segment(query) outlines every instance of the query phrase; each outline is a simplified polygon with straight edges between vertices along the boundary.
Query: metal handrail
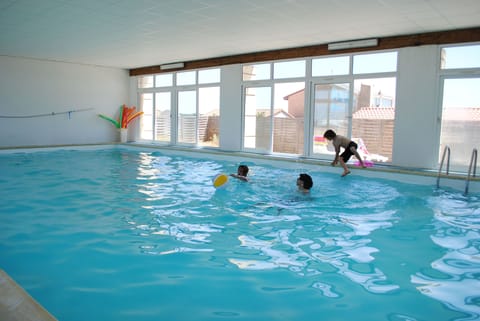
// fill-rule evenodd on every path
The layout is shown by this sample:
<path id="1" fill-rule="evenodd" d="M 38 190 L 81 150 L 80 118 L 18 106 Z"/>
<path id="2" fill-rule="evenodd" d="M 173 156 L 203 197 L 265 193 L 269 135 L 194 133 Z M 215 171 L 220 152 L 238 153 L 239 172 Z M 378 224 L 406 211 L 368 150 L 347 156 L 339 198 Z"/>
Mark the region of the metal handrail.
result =
<path id="1" fill-rule="evenodd" d="M 450 158 L 450 148 L 447 144 L 447 146 L 445 146 L 444 151 L 443 151 L 441 160 L 437 177 L 437 185 L 436 183 L 437 188 L 439 188 L 439 184 L 441 172 L 444 162 L 446 154 L 447 155 L 446 174 L 447 175 L 449 174 Z"/>
<path id="2" fill-rule="evenodd" d="M 472 152 L 469 168 L 467 178 L 466 177 L 465 195 L 468 194 L 468 191 L 470 179 L 472 175 L 472 167 L 473 169 L 473 177 L 475 177 L 476 173 L 477 161 L 477 157 L 478 153 L 477 149 L 474 148 Z"/>

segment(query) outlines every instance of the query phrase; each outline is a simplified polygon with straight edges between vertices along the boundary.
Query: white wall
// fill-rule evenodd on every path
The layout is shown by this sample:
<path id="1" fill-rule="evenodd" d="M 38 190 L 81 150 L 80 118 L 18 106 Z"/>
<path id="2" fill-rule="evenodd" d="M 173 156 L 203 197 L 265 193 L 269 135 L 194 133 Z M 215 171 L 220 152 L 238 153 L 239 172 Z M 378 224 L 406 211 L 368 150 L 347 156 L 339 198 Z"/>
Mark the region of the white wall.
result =
<path id="1" fill-rule="evenodd" d="M 118 132 L 112 124 L 98 117 L 97 114 L 101 113 L 116 119 L 119 107 L 123 104 L 129 104 L 129 76 L 127 70 L 18 58 L 0 56 L 0 147 L 13 147 L 76 144 L 106 143 L 118 140 Z M 85 108 L 92 108 L 92 110 L 43 117 L 21 118 L 4 118 L 1 116 L 29 116 L 43 114 L 58 113 Z"/>
<path id="2" fill-rule="evenodd" d="M 438 72 L 439 68 L 438 46 L 420 46 L 403 48 L 399 50 L 398 61 L 397 88 L 397 99 L 394 135 L 394 145 L 392 159 L 393 164 L 399 166 L 422 168 L 436 168 L 439 147 L 440 119 L 441 110 L 440 105 Z"/>
<path id="3" fill-rule="evenodd" d="M 241 85 L 242 65 L 231 65 L 222 67 L 221 77 L 222 81 L 221 87 L 220 108 L 220 145 L 220 149 L 231 151 L 240 151 L 242 148 L 241 144 L 242 126 L 242 90 Z"/>

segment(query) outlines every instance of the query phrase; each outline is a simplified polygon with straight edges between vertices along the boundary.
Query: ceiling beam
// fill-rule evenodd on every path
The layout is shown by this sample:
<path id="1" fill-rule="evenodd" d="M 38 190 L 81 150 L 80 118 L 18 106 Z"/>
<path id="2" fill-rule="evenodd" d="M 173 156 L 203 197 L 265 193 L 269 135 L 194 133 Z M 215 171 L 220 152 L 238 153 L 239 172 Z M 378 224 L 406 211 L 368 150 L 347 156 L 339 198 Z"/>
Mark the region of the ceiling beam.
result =
<path id="1" fill-rule="evenodd" d="M 328 50 L 328 44 L 322 44 L 302 47 L 282 49 L 220 57 L 198 60 L 182 62 L 184 68 L 162 70 L 160 65 L 136 68 L 129 70 L 130 76 L 135 76 L 151 74 L 156 74 L 181 70 L 187 70 L 214 67 L 225 65 L 237 64 L 254 63 L 266 61 L 311 57 L 343 53 L 347 53 L 377 50 L 396 49 L 406 47 L 428 45 L 442 45 L 456 43 L 464 43 L 480 41 L 480 27 L 473 28 L 441 31 L 426 33 L 378 38 L 378 44 L 372 47 L 358 48 L 350 48 L 338 50 Z"/>

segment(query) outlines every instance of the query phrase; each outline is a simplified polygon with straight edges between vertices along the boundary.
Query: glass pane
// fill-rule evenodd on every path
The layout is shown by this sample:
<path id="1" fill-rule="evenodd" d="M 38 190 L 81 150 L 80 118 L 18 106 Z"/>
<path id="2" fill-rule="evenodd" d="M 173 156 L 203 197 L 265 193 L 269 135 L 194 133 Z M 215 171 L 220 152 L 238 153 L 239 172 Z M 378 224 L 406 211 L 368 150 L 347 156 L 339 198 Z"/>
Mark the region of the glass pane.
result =
<path id="1" fill-rule="evenodd" d="M 176 84 L 179 86 L 188 85 L 192 85 L 196 84 L 196 71 L 190 71 L 188 72 L 184 72 L 178 73 L 176 74 L 177 80 Z"/>
<path id="2" fill-rule="evenodd" d="M 219 83 L 220 81 L 220 70 L 221 69 L 218 68 L 214 69 L 202 70 L 198 72 L 199 82 L 199 84 L 215 83 Z"/>
<path id="3" fill-rule="evenodd" d="M 178 92 L 178 134 L 177 141 L 180 143 L 190 143 L 192 144 L 196 143 L 196 126 L 197 122 L 196 99 L 196 90 L 190 91 L 182 91 Z"/>
<path id="4" fill-rule="evenodd" d="M 396 77 L 390 77 L 388 78 L 356 79 L 354 83 L 354 98 L 352 121 L 352 138 L 359 146 L 358 150 L 361 156 L 368 161 L 377 162 L 386 162 L 391 160 L 392 153 L 395 118 Z"/>
<path id="5" fill-rule="evenodd" d="M 292 78 L 297 77 L 305 77 L 306 65 L 306 60 L 296 60 L 298 61 L 293 61 L 274 63 L 274 79 Z"/>
<path id="6" fill-rule="evenodd" d="M 163 142 L 170 142 L 171 138 L 171 92 L 161 92 L 155 94 L 155 140 Z"/>
<path id="7" fill-rule="evenodd" d="M 271 141 L 271 87 L 248 87 L 245 92 L 245 117 L 244 122 L 245 126 L 244 131 L 244 148 L 251 148 L 263 151 L 270 151 Z"/>
<path id="8" fill-rule="evenodd" d="M 314 124 L 313 153 L 320 154 L 335 154 L 333 147 L 327 140 L 323 138 L 324 132 L 328 129 L 334 130 L 337 134 L 346 136 L 348 132 L 349 99 L 350 93 L 350 85 L 347 83 L 339 83 L 335 84 L 319 84 L 314 86 Z"/>
<path id="9" fill-rule="evenodd" d="M 244 81 L 255 80 L 263 80 L 270 79 L 270 72 L 271 64 L 267 63 L 268 64 L 263 64 L 249 65 L 243 66 L 243 79 Z"/>
<path id="10" fill-rule="evenodd" d="M 145 113 L 139 118 L 140 122 L 140 139 L 151 140 L 153 139 L 153 94 L 151 93 L 140 94 L 140 110 Z"/>
<path id="11" fill-rule="evenodd" d="M 480 87 L 480 78 L 465 78 L 461 79 L 445 79 L 443 86 L 443 95 L 442 114 L 441 137 L 440 156 L 442 155 L 444 147 L 448 145 L 451 149 L 450 169 L 455 170 L 467 171 L 470 161 L 473 148 L 479 149 L 480 127 L 480 96 L 477 94 Z"/>
<path id="12" fill-rule="evenodd" d="M 158 87 L 169 87 L 173 85 L 173 74 L 161 74 L 155 76 L 155 86 Z"/>
<path id="13" fill-rule="evenodd" d="M 305 82 L 296 82 L 294 83 L 278 83 L 274 85 L 274 91 L 273 144 L 273 151 L 278 153 L 299 154 L 303 154 L 304 138 L 304 112 L 305 90 Z"/>
<path id="14" fill-rule="evenodd" d="M 397 52 L 388 52 L 384 53 L 367 54 L 355 55 L 353 58 L 353 74 L 364 74 L 373 73 L 388 72 L 392 72 L 396 71 L 397 67 Z"/>
<path id="15" fill-rule="evenodd" d="M 138 77 L 137 80 L 138 88 L 153 88 L 153 80 L 154 80 L 153 76 L 141 76 L 143 77 Z"/>
<path id="16" fill-rule="evenodd" d="M 346 75 L 350 73 L 350 56 L 342 56 L 340 57 L 333 57 L 313 59 L 312 62 L 312 76 L 316 77 L 317 76 Z"/>
<path id="17" fill-rule="evenodd" d="M 441 68 L 444 69 L 470 68 L 480 68 L 480 45 L 471 46 L 451 47 L 443 48 L 441 52 Z"/>
<path id="18" fill-rule="evenodd" d="M 198 136 L 198 145 L 202 146 L 219 147 L 219 130 L 220 108 L 220 87 L 208 87 L 204 88 L 199 88 L 199 105 L 198 130 L 197 134 Z"/>

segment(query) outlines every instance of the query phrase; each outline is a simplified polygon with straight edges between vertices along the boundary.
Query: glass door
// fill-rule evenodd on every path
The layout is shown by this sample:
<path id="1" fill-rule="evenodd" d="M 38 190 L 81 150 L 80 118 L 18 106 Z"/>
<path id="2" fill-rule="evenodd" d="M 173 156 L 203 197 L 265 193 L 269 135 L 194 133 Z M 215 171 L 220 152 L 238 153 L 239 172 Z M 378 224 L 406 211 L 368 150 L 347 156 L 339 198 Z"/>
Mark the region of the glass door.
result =
<path id="1" fill-rule="evenodd" d="M 168 92 L 159 92 L 155 93 L 155 135 L 154 140 L 160 142 L 171 143 L 171 100 L 172 94 L 169 90 Z"/>
<path id="2" fill-rule="evenodd" d="M 440 161 L 445 146 L 449 146 L 451 150 L 451 154 L 450 165 L 453 170 L 464 171 L 468 171 L 468 167 L 470 163 L 472 152 L 474 148 L 480 149 L 479 141 L 480 135 L 480 107 L 480 101 L 478 93 L 480 86 L 480 78 L 457 78 L 453 79 L 444 79 L 443 84 L 443 93 L 440 142 Z"/>
<path id="3" fill-rule="evenodd" d="M 178 91 L 178 101 L 177 106 L 178 110 L 177 125 L 177 142 L 181 144 L 196 144 L 197 140 L 197 94 L 196 90 L 187 90 L 183 91 Z"/>
<path id="4" fill-rule="evenodd" d="M 332 129 L 338 134 L 348 136 L 349 129 L 350 101 L 350 83 L 327 83 L 325 84 L 313 84 L 313 89 L 312 93 L 313 97 L 313 133 L 312 138 L 313 154 L 334 154 L 333 148 L 323 136 L 324 132 L 328 129 Z"/>
<path id="5" fill-rule="evenodd" d="M 244 99 L 245 103 L 244 114 L 244 130 L 243 145 L 244 149 L 254 149 L 261 152 L 270 152 L 272 149 L 272 116 L 272 89 L 269 85 L 265 87 L 246 87 Z"/>

